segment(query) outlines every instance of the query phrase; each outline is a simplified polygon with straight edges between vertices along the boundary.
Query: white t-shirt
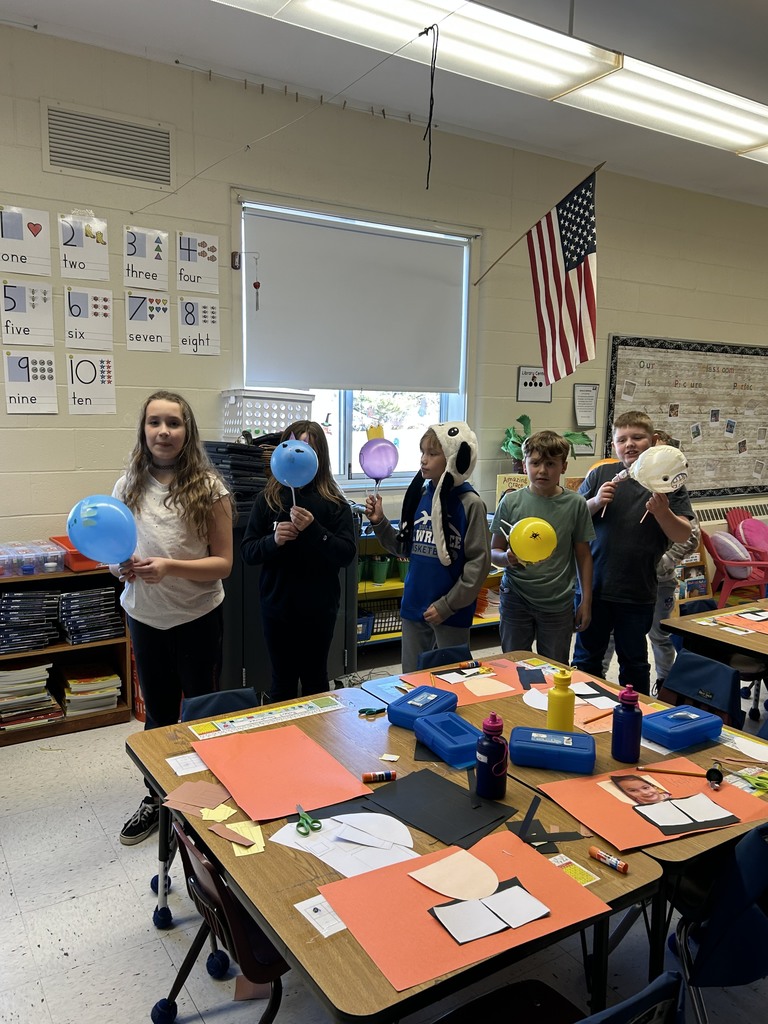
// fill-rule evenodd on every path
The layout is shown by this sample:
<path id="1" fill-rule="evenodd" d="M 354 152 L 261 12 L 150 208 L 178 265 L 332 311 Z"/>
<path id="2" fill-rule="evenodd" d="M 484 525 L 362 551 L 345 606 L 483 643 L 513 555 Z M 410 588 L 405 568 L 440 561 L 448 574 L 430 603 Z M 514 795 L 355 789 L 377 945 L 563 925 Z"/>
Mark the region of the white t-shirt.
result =
<path id="1" fill-rule="evenodd" d="M 200 582 L 167 575 L 160 583 L 148 584 L 138 579 L 131 583 L 126 583 L 121 598 L 121 605 L 128 616 L 154 628 L 165 629 L 200 618 L 218 606 L 225 599 L 222 580 Z M 192 525 L 182 519 L 174 506 L 168 507 L 163 503 L 170 489 L 150 477 L 139 511 L 135 516 L 137 529 L 137 545 L 135 554 L 136 558 L 163 557 L 178 559 L 196 559 L 209 555 L 207 541 L 200 537 Z M 112 496 L 123 501 L 127 479 L 123 476 L 117 481 Z M 218 497 L 224 497 L 228 492 L 216 477 Z"/>

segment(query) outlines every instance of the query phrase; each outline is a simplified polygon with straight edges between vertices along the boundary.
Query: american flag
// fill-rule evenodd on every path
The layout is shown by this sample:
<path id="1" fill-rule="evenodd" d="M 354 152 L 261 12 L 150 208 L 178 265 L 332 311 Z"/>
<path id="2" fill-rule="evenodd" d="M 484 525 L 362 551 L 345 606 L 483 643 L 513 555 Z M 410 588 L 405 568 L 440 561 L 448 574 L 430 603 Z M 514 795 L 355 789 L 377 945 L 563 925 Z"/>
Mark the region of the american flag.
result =
<path id="1" fill-rule="evenodd" d="M 595 213 L 595 175 L 594 171 L 528 232 L 527 238 L 535 298 L 543 371 L 548 384 L 570 375 L 578 365 L 595 357 L 597 263 Z"/>

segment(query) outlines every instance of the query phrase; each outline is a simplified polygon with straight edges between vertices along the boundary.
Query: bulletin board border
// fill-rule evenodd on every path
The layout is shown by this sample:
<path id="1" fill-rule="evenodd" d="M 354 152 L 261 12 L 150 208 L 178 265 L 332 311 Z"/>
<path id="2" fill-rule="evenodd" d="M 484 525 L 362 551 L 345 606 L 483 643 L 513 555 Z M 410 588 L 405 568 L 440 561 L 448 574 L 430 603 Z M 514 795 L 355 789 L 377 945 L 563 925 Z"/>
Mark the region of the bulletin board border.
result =
<path id="1" fill-rule="evenodd" d="M 643 348 L 672 351 L 699 352 L 709 355 L 744 355 L 764 359 L 768 358 L 768 348 L 722 342 L 708 342 L 680 339 L 609 334 L 610 357 L 608 375 L 608 404 L 605 428 L 604 451 L 605 458 L 613 455 L 612 444 L 612 424 L 616 414 L 618 384 L 617 375 L 620 350 L 626 348 Z M 765 485 L 757 484 L 734 487 L 725 487 L 690 489 L 689 496 L 696 500 L 766 493 Z"/>

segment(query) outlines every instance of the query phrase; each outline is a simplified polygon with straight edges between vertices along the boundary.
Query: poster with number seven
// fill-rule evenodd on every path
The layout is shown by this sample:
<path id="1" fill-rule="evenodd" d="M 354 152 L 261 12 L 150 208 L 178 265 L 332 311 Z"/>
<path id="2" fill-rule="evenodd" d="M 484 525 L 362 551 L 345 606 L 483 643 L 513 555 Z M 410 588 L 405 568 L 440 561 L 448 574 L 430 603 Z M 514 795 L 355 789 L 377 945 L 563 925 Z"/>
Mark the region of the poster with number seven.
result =
<path id="1" fill-rule="evenodd" d="M 4 350 L 3 355 L 5 382 L 6 410 L 7 414 L 57 414 L 58 409 L 53 351 L 11 350 Z"/>

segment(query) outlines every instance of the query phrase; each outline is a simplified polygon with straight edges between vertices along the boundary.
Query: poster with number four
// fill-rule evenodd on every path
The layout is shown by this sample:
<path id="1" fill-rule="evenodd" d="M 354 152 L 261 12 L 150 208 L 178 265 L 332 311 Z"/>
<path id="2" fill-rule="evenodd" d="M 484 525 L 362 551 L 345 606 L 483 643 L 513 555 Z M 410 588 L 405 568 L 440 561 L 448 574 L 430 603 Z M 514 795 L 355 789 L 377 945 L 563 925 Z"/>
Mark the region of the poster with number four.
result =
<path id="1" fill-rule="evenodd" d="M 24 350 L 18 351 L 4 350 L 3 355 L 5 382 L 6 410 L 7 414 L 58 414 L 55 370 L 53 352 Z"/>
<path id="2" fill-rule="evenodd" d="M 177 288 L 215 294 L 219 293 L 219 237 L 211 235 L 189 234 L 179 231 L 177 241 Z"/>
<path id="3" fill-rule="evenodd" d="M 33 283 L 7 278 L 2 280 L 2 334 L 6 344 L 54 346 L 54 340 L 52 290 L 50 282 Z"/>
<path id="4" fill-rule="evenodd" d="M 220 339 L 219 306 L 217 301 L 202 296 L 179 296 L 178 302 L 179 320 L 179 346 L 180 354 L 207 356 L 220 354 Z"/>

